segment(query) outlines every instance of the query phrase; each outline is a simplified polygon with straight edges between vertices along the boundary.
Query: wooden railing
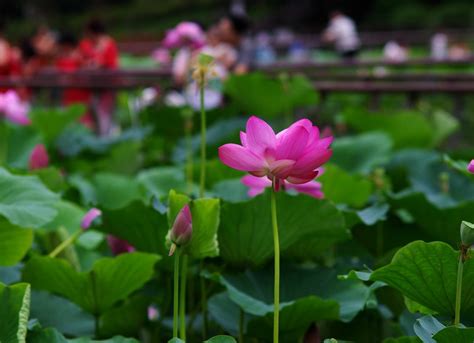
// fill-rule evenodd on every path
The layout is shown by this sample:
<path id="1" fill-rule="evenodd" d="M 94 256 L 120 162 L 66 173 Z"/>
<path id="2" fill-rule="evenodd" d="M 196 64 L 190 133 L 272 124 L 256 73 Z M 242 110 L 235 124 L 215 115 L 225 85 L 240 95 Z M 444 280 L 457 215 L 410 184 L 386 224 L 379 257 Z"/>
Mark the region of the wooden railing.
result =
<path id="1" fill-rule="evenodd" d="M 396 30 L 392 31 L 366 32 L 360 32 L 360 38 L 363 47 L 380 47 L 392 40 L 402 41 L 410 45 L 418 45 L 429 46 L 431 37 L 436 33 L 431 30 Z M 120 51 L 138 55 L 145 55 L 149 54 L 155 49 L 160 46 L 160 39 L 142 40 L 141 41 L 131 40 L 122 41 L 118 43 Z M 315 32 L 313 33 L 300 33 L 294 35 L 292 42 L 297 41 L 302 43 L 306 48 L 320 48 L 324 45 L 320 38 L 322 32 Z M 470 41 L 474 35 L 474 30 L 448 29 L 443 31 L 454 41 Z M 272 44 L 276 49 L 288 49 L 288 42 L 280 43 L 273 41 Z"/>
<path id="2" fill-rule="evenodd" d="M 381 93 L 391 92 L 418 93 L 434 92 L 457 93 L 474 93 L 474 73 L 442 73 L 424 72 L 396 73 L 375 71 L 374 67 L 395 68 L 414 66 L 473 66 L 474 60 L 470 59 L 462 61 L 447 61 L 437 62 L 430 60 L 415 60 L 402 63 L 391 63 L 372 61 L 348 63 L 317 63 L 296 64 L 280 63 L 260 68 L 257 70 L 273 75 L 284 72 L 289 74 L 302 73 L 311 79 L 316 90 L 323 92 L 358 92 Z M 14 88 L 25 87 L 33 89 L 54 89 L 83 88 L 100 91 L 105 90 L 134 89 L 155 86 L 168 87 L 172 85 L 171 71 L 167 68 L 162 69 L 136 69 L 104 71 L 84 70 L 74 73 L 62 73 L 52 69 L 45 69 L 31 77 L 0 78 L 0 88 Z M 363 68 L 355 73 L 354 68 Z"/>

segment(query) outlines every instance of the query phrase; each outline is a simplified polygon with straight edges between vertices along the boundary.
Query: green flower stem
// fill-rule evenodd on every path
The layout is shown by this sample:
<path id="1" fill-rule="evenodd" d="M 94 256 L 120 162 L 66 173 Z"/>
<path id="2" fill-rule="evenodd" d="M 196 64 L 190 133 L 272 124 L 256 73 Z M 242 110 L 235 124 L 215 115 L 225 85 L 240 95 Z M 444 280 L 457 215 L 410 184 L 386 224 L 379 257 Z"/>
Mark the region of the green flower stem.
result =
<path id="1" fill-rule="evenodd" d="M 240 308 L 239 328 L 239 343 L 243 343 L 244 341 L 244 328 L 245 322 L 244 324 L 245 318 L 245 314 L 242 308 Z"/>
<path id="2" fill-rule="evenodd" d="M 207 317 L 207 289 L 205 279 L 203 276 L 200 276 L 201 301 L 201 312 L 203 321 L 202 332 L 202 337 L 204 341 L 207 337 L 208 318 Z M 204 270 L 204 262 L 205 261 L 201 260 L 200 271 Z"/>
<path id="3" fill-rule="evenodd" d="M 277 218 L 276 197 L 275 192 L 276 191 L 272 190 L 271 195 L 271 212 L 273 232 L 274 248 L 274 316 L 273 339 L 273 343 L 278 343 L 279 339 L 279 317 L 280 285 L 280 255 L 279 236 Z"/>
<path id="4" fill-rule="evenodd" d="M 461 250 L 458 265 L 457 278 L 456 291 L 455 310 L 455 314 L 454 325 L 457 326 L 460 324 L 461 298 L 462 292 L 463 268 L 463 263 L 464 265 L 463 257 L 463 253 Z"/>
<path id="5" fill-rule="evenodd" d="M 181 266 L 181 283 L 180 290 L 179 309 L 180 331 L 179 335 L 181 340 L 186 341 L 186 289 L 187 291 L 186 285 L 187 279 L 188 259 L 188 255 L 183 255 Z"/>
<path id="6" fill-rule="evenodd" d="M 201 153 L 200 162 L 200 191 L 199 195 L 201 198 L 204 197 L 205 186 L 206 172 L 206 113 L 204 105 L 204 82 L 201 82 L 200 89 L 200 97 L 201 119 L 201 134 L 200 155 Z"/>
<path id="7" fill-rule="evenodd" d="M 186 155 L 186 173 L 187 185 L 188 193 L 191 193 L 192 189 L 193 177 L 193 159 L 192 136 L 191 137 L 192 130 L 192 118 L 185 118 L 185 129 Z"/>
<path id="8" fill-rule="evenodd" d="M 178 338 L 178 324 L 179 314 L 178 316 L 179 308 L 179 280 L 180 254 L 179 250 L 175 252 L 174 271 L 174 285 L 173 289 L 174 295 L 173 300 L 174 298 L 173 311 L 173 338 Z"/>
<path id="9" fill-rule="evenodd" d="M 201 152 L 200 161 L 200 187 L 199 196 L 200 198 L 204 197 L 205 190 L 206 170 L 206 113 L 204 103 L 204 80 L 202 79 L 200 83 L 200 97 L 201 119 L 201 139 L 200 154 Z M 207 328 L 208 324 L 207 315 L 207 298 L 206 283 L 204 277 L 200 275 L 201 295 L 201 307 L 203 322 L 203 326 L 202 331 L 203 339 L 206 339 L 207 335 Z M 201 260 L 201 270 L 203 270 L 204 264 Z M 204 78 L 204 75 L 201 77 Z"/>
<path id="10" fill-rule="evenodd" d="M 52 258 L 56 257 L 58 255 L 65 249 L 70 245 L 73 244 L 82 233 L 83 231 L 84 230 L 80 229 L 77 231 L 68 238 L 59 244 L 48 256 Z"/>

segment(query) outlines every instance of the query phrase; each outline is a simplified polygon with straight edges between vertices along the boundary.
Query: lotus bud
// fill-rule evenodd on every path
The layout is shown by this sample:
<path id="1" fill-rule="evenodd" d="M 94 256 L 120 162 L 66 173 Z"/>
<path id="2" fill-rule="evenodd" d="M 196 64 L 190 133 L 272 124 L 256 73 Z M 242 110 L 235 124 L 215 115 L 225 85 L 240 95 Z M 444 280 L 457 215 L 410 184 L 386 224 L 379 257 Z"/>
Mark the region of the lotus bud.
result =
<path id="1" fill-rule="evenodd" d="M 148 308 L 147 313 L 149 321 L 157 321 L 159 317 L 159 313 L 158 309 L 154 305 L 150 305 Z"/>
<path id="2" fill-rule="evenodd" d="M 469 247 L 474 244 L 474 224 L 464 221 L 461 224 L 460 232 L 462 244 L 465 246 Z"/>
<path id="3" fill-rule="evenodd" d="M 29 162 L 29 169 L 31 170 L 35 170 L 44 168 L 48 167 L 49 163 L 49 157 L 46 149 L 44 145 L 42 144 L 37 144 L 33 149 L 30 155 Z"/>
<path id="4" fill-rule="evenodd" d="M 134 252 L 135 250 L 136 249 L 125 240 L 119 238 L 112 235 L 108 235 L 107 237 L 107 241 L 110 248 L 112 252 L 115 256 L 120 254 Z"/>
<path id="5" fill-rule="evenodd" d="M 173 255 L 174 251 L 175 251 L 177 246 L 181 246 L 187 244 L 191 240 L 192 234 L 192 218 L 190 209 L 189 205 L 185 205 L 180 211 L 177 216 L 171 229 L 170 234 L 170 239 L 172 243 L 171 250 L 170 248 L 169 256 Z"/>
<path id="6" fill-rule="evenodd" d="M 467 170 L 471 173 L 474 174 L 474 160 L 471 160 L 471 161 L 468 166 Z"/>
<path id="7" fill-rule="evenodd" d="M 92 223 L 97 217 L 101 216 L 102 212 L 98 209 L 96 208 L 92 208 L 85 214 L 82 220 L 81 225 L 82 230 L 86 230 L 90 227 Z"/>

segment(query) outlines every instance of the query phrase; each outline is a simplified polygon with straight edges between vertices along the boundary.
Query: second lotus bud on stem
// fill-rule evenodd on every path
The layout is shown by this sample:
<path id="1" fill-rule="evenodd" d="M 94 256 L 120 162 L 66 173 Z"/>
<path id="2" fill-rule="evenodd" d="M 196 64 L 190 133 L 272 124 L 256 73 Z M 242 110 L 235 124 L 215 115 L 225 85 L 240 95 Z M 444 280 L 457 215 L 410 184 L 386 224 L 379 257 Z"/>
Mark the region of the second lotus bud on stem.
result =
<path id="1" fill-rule="evenodd" d="M 463 246 L 468 247 L 472 246 L 474 243 L 474 224 L 464 221 L 461 224 L 460 230 L 461 240 Z"/>
<path id="2" fill-rule="evenodd" d="M 192 217 L 189 205 L 185 205 L 180 211 L 177 215 L 169 234 L 169 238 L 172 244 L 169 252 L 169 256 L 173 255 L 177 247 L 185 245 L 191 240 L 192 234 Z"/>

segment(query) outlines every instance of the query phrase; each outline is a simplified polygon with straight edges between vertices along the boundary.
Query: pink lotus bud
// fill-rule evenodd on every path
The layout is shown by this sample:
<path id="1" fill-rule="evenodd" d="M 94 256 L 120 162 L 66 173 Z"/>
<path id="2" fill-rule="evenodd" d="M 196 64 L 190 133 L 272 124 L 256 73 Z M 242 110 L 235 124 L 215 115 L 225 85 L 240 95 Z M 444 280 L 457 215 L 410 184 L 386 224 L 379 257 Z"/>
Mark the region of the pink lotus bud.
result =
<path id="1" fill-rule="evenodd" d="M 30 155 L 29 162 L 29 169 L 31 170 L 35 170 L 44 168 L 48 167 L 49 163 L 49 157 L 46 149 L 44 145 L 42 144 L 37 144 L 32 151 Z"/>
<path id="2" fill-rule="evenodd" d="M 135 251 L 135 248 L 126 241 L 111 235 L 107 235 L 107 241 L 109 246 L 111 250 L 114 255 L 118 255 L 124 253 L 129 253 Z"/>
<path id="3" fill-rule="evenodd" d="M 89 210 L 84 216 L 81 223 L 81 227 L 83 230 L 87 230 L 91 225 L 94 220 L 102 214 L 102 213 L 99 209 L 95 208 L 93 208 Z"/>
<path id="4" fill-rule="evenodd" d="M 172 243 L 177 246 L 182 246 L 189 242 L 192 236 L 192 218 L 190 209 L 189 205 L 185 205 L 179 212 L 171 229 L 170 235 L 170 239 Z M 173 247 L 169 254 L 172 254 L 174 251 Z"/>
<path id="5" fill-rule="evenodd" d="M 471 161 L 468 166 L 468 168 L 467 168 L 470 173 L 474 174 L 474 160 L 471 160 Z"/>
<path id="6" fill-rule="evenodd" d="M 159 315 L 158 309 L 155 306 L 151 305 L 149 305 L 147 313 L 148 313 L 148 317 L 149 321 L 156 321 L 158 319 Z"/>

